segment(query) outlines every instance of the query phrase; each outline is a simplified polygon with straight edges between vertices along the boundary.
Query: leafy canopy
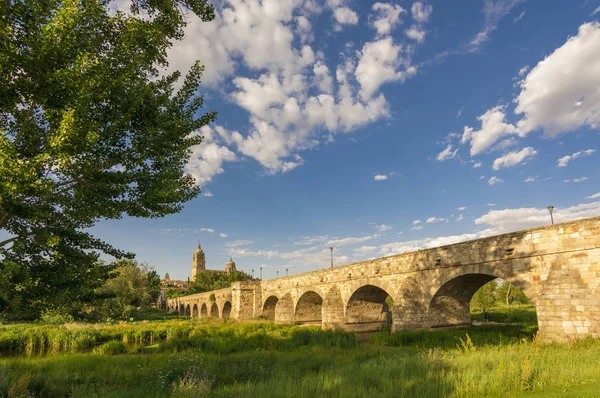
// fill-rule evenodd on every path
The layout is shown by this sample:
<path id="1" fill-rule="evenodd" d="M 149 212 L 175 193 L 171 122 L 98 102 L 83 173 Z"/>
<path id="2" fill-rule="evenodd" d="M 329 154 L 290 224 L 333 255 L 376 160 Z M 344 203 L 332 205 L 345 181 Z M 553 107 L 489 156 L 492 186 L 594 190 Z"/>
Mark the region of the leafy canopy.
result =
<path id="1" fill-rule="evenodd" d="M 174 41 L 182 39 L 186 13 L 191 11 L 207 22 L 214 18 L 214 8 L 204 0 L 132 0 L 129 14 L 108 9 L 110 0 L 11 0 L 0 3 L 0 159 L 0 287 L 10 289 L 22 301 L 48 305 L 57 291 L 80 300 L 105 281 L 110 269 L 98 269 L 99 251 L 117 257 L 133 257 L 92 236 L 87 230 L 100 219 L 118 219 L 125 215 L 137 217 L 160 217 L 180 211 L 183 203 L 197 196 L 199 191 L 193 178 L 183 170 L 193 147 L 203 139 L 195 131 L 216 119 L 214 111 L 198 115 L 204 99 L 196 94 L 203 68 L 198 61 L 181 81 L 179 71 L 163 77 L 160 73 L 167 65 L 166 51 Z M 0 297 L 0 313 L 5 312 L 15 298 Z"/>

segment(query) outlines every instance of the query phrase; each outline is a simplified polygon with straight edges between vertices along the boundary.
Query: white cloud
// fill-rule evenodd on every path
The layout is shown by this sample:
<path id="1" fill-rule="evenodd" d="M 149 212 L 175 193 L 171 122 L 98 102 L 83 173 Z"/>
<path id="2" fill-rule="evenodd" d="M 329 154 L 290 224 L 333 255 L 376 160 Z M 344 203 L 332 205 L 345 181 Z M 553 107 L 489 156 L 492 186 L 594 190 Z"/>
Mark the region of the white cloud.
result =
<path id="1" fill-rule="evenodd" d="M 380 232 L 384 232 L 392 229 L 392 227 L 384 224 L 380 224 L 382 225 L 376 225 L 377 230 Z"/>
<path id="2" fill-rule="evenodd" d="M 530 66 L 526 65 L 520 69 L 518 73 L 518 76 L 522 77 L 523 76 L 529 71 L 529 67 Z"/>
<path id="3" fill-rule="evenodd" d="M 414 20 L 422 23 L 427 22 L 432 12 L 433 7 L 429 5 L 425 5 L 421 2 L 414 2 L 411 9 L 412 15 Z"/>
<path id="4" fill-rule="evenodd" d="M 517 23 L 519 21 L 525 16 L 526 12 L 527 11 L 522 11 L 515 19 L 514 17 L 513 23 Z"/>
<path id="5" fill-rule="evenodd" d="M 498 170 L 504 167 L 511 167 L 519 164 L 525 161 L 539 153 L 531 147 L 527 147 L 519 151 L 510 152 L 502 157 L 496 159 L 493 163 L 493 169 Z"/>
<path id="6" fill-rule="evenodd" d="M 423 226 L 422 225 L 418 225 L 413 227 L 412 226 L 411 230 L 422 230 L 423 228 Z"/>
<path id="7" fill-rule="evenodd" d="M 355 73 L 356 79 L 359 83 L 361 87 L 359 95 L 365 101 L 371 98 L 374 93 L 379 89 L 382 84 L 392 81 L 403 81 L 416 74 L 416 68 L 410 64 L 410 57 L 403 50 L 402 45 L 395 45 L 391 37 L 387 37 L 371 42 L 367 42 L 363 47 L 360 54 L 360 58 Z"/>
<path id="8" fill-rule="evenodd" d="M 426 31 L 418 25 L 414 25 L 409 28 L 405 30 L 405 35 L 409 38 L 417 42 L 418 43 L 423 43 L 425 39 L 426 35 Z"/>
<path id="9" fill-rule="evenodd" d="M 500 20 L 510 13 L 513 8 L 524 0 L 484 0 L 484 5 L 483 9 L 484 17 L 484 28 L 478 33 L 475 36 L 467 45 L 467 50 L 473 52 L 479 50 L 485 42 L 489 40 L 491 34 L 496 30 Z"/>
<path id="10" fill-rule="evenodd" d="M 377 31 L 377 36 L 389 35 L 394 27 L 401 23 L 400 14 L 406 12 L 403 8 L 396 4 L 376 2 L 378 3 L 373 4 L 372 9 L 376 15 L 371 22 L 371 26 Z"/>
<path id="11" fill-rule="evenodd" d="M 457 222 L 459 222 L 463 220 L 464 218 L 462 214 L 461 214 L 454 220 Z"/>
<path id="12" fill-rule="evenodd" d="M 215 229 L 211 228 L 200 228 L 199 231 L 201 232 L 205 232 L 214 233 L 215 231 Z"/>
<path id="13" fill-rule="evenodd" d="M 228 235 L 224 233 L 220 233 L 219 236 L 223 238 L 227 238 L 228 236 Z"/>
<path id="14" fill-rule="evenodd" d="M 334 10 L 334 17 L 337 22 L 341 25 L 354 25 L 358 23 L 358 15 L 354 11 L 347 7 L 339 7 Z"/>
<path id="15" fill-rule="evenodd" d="M 492 203 L 488 203 L 487 206 L 492 207 L 496 206 L 496 204 Z"/>
<path id="16" fill-rule="evenodd" d="M 532 182 L 537 181 L 535 180 L 539 177 L 537 175 L 535 176 L 531 176 L 525 179 L 524 182 Z"/>
<path id="17" fill-rule="evenodd" d="M 566 167 L 571 160 L 576 159 L 580 157 L 588 156 L 594 153 L 596 150 L 592 149 L 588 149 L 588 150 L 579 151 L 571 155 L 567 155 L 559 159 L 558 158 L 557 165 L 559 167 Z"/>
<path id="18" fill-rule="evenodd" d="M 600 6 L 594 10 L 591 15 L 592 16 L 593 16 L 598 13 L 600 12 Z"/>
<path id="19" fill-rule="evenodd" d="M 463 207 L 465 206 L 457 208 L 457 210 L 462 212 L 463 211 L 467 209 L 467 207 Z"/>
<path id="20" fill-rule="evenodd" d="M 513 125 L 505 122 L 505 117 L 504 106 L 497 106 L 490 109 L 477 118 L 481 123 L 481 129 L 477 131 L 470 127 L 465 126 L 461 141 L 461 145 L 471 141 L 471 148 L 470 153 L 472 157 L 479 154 L 489 148 L 501 138 L 505 136 L 514 134 L 519 135 L 517 128 Z"/>
<path id="21" fill-rule="evenodd" d="M 316 243 L 322 243 L 328 240 L 329 238 L 328 236 L 324 235 L 320 235 L 318 236 L 306 236 L 301 239 L 301 240 L 294 242 L 295 245 L 313 245 Z"/>
<path id="22" fill-rule="evenodd" d="M 249 240 L 237 240 L 235 241 L 231 241 L 226 243 L 225 246 L 230 248 L 234 248 L 243 246 L 247 246 L 253 243 L 253 241 Z"/>
<path id="23" fill-rule="evenodd" d="M 334 239 L 327 241 L 326 246 L 341 247 L 363 242 L 371 240 L 380 237 L 379 233 L 374 235 L 367 236 L 361 237 L 350 237 Z"/>
<path id="24" fill-rule="evenodd" d="M 588 180 L 588 177 L 584 177 L 586 176 L 578 178 L 572 179 L 567 179 L 563 181 L 567 183 L 571 182 L 576 183 L 582 182 Z"/>
<path id="25" fill-rule="evenodd" d="M 456 150 L 452 151 L 452 145 L 448 145 L 443 151 L 438 154 L 436 158 L 438 161 L 442 161 L 450 159 L 453 159 L 456 155 L 459 149 L 457 148 Z"/>
<path id="26" fill-rule="evenodd" d="M 413 225 L 416 225 L 421 224 L 421 220 L 415 220 L 414 222 L 413 220 Z"/>
<path id="27" fill-rule="evenodd" d="M 202 186 L 211 181 L 214 176 L 223 173 L 224 169 L 222 168 L 223 162 L 233 161 L 237 160 L 237 156 L 229 149 L 225 146 L 219 145 L 216 141 L 217 137 L 212 128 L 208 126 L 204 126 L 197 134 L 204 135 L 204 141 L 199 145 L 192 147 L 192 152 L 189 160 L 185 168 L 186 172 L 191 174 L 199 185 Z"/>
<path id="28" fill-rule="evenodd" d="M 520 83 L 521 92 L 515 100 L 517 106 L 514 113 L 524 115 L 518 123 L 518 128 L 523 134 L 538 129 L 543 129 L 546 137 L 553 137 L 586 126 L 594 129 L 600 127 L 600 89 L 600 69 L 591 65 L 600 65 L 600 22 L 593 22 L 581 25 L 577 36 L 570 37 L 565 44 L 557 49 L 534 67 Z"/>
<path id="29" fill-rule="evenodd" d="M 493 176 L 488 180 L 488 184 L 491 185 L 495 185 L 495 184 L 504 182 L 504 180 L 495 176 Z"/>
<path id="30" fill-rule="evenodd" d="M 595 194 L 594 194 L 585 198 L 589 199 L 596 199 L 600 198 L 600 192 Z"/>
<path id="31" fill-rule="evenodd" d="M 208 197 L 213 197 L 213 194 L 211 192 L 205 191 L 204 193 L 203 191 L 203 196 Z"/>
<path id="32" fill-rule="evenodd" d="M 448 222 L 448 219 L 444 218 L 429 217 L 426 221 L 426 223 L 446 222 Z"/>
<path id="33" fill-rule="evenodd" d="M 482 163 L 480 162 L 476 162 L 475 164 L 474 162 L 473 168 L 478 168 L 482 166 Z"/>
<path id="34" fill-rule="evenodd" d="M 374 178 L 375 181 L 380 181 L 389 179 L 387 175 L 375 175 Z"/>
<path id="35" fill-rule="evenodd" d="M 485 226 L 483 230 L 459 235 L 445 236 L 400 242 L 392 242 L 381 245 L 355 249 L 355 253 L 372 255 L 375 253 L 384 256 L 448 245 L 481 238 L 550 224 L 550 217 L 546 208 L 514 208 L 516 209 L 492 210 L 475 220 L 476 225 Z M 600 201 L 586 204 L 582 204 L 563 209 L 559 208 L 554 211 L 555 222 L 563 222 L 596 216 L 600 213 Z"/>

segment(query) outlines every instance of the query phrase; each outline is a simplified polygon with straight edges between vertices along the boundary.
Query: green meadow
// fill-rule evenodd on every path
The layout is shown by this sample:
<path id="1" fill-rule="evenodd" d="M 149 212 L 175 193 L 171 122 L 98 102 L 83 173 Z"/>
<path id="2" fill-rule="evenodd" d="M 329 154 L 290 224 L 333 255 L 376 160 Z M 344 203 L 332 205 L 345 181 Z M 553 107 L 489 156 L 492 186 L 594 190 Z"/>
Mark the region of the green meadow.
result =
<path id="1" fill-rule="evenodd" d="M 600 397 L 600 341 L 591 339 L 565 344 L 543 345 L 535 338 L 536 328 L 526 308 L 507 319 L 529 319 L 530 322 L 499 324 L 492 320 L 487 324 L 459 329 L 392 333 L 382 331 L 365 340 L 354 334 L 293 325 L 277 325 L 267 321 L 177 320 L 108 324 L 70 324 L 58 325 L 20 324 L 0 326 L 0 397 L 322 397 L 394 397 L 553 396 Z M 490 318 L 502 316 L 490 311 Z"/>

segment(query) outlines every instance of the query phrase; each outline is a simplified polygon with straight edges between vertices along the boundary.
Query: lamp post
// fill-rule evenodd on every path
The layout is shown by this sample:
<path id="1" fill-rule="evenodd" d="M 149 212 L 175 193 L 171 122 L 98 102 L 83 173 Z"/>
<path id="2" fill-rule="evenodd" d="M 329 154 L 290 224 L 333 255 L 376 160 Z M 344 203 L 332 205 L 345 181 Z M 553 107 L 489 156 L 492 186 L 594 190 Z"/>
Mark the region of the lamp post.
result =
<path id="1" fill-rule="evenodd" d="M 278 279 L 279 271 L 280 270 L 277 270 L 276 272 L 276 276 Z"/>
<path id="2" fill-rule="evenodd" d="M 252 279 L 254 279 L 254 269 L 252 269 Z"/>
<path id="3" fill-rule="evenodd" d="M 288 272 L 289 268 L 287 267 L 285 268 L 286 272 L 286 278 L 288 276 Z"/>
<path id="4" fill-rule="evenodd" d="M 260 267 L 260 279 L 262 282 L 262 271 L 263 267 L 261 265 Z"/>
<path id="5" fill-rule="evenodd" d="M 554 206 L 550 205 L 547 208 L 547 210 L 549 211 L 551 218 L 551 222 L 553 226 L 554 223 L 553 218 L 553 214 Z"/>
<path id="6" fill-rule="evenodd" d="M 331 268 L 333 268 L 333 254 L 332 256 L 333 251 L 333 247 L 328 248 L 330 249 L 331 255 Z"/>

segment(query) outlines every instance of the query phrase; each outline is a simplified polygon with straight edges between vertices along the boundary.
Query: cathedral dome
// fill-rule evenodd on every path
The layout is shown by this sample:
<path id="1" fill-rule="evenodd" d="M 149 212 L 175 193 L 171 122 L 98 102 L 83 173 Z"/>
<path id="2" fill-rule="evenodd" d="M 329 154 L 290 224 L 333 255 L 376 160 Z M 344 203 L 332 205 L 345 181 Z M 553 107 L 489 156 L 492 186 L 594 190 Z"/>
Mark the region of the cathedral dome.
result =
<path id="1" fill-rule="evenodd" d="M 230 255 L 230 258 L 228 262 L 226 264 L 225 269 L 226 273 L 230 274 L 237 271 L 235 262 L 232 259 Z"/>

